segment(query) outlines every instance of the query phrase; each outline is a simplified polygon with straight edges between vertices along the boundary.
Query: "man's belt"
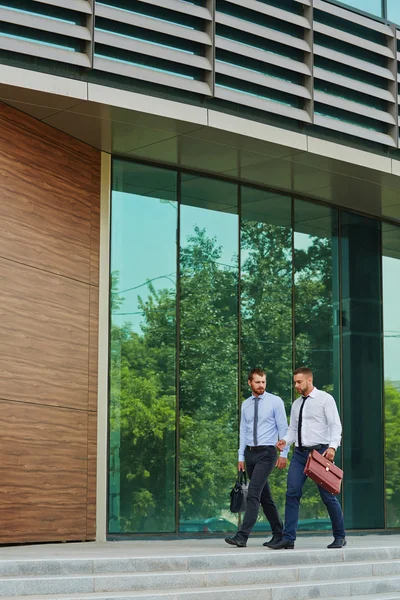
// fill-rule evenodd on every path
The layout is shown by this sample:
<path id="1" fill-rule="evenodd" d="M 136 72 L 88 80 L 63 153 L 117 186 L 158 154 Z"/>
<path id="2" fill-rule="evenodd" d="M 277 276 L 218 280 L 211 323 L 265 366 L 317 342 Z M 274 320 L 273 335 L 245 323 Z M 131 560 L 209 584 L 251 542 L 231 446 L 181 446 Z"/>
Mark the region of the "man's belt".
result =
<path id="1" fill-rule="evenodd" d="M 296 448 L 301 451 L 305 451 L 310 452 L 313 450 L 319 450 L 328 448 L 328 444 L 317 444 L 319 445 L 309 446 L 302 446 L 302 450 L 297 446 Z"/>
<path id="2" fill-rule="evenodd" d="M 275 446 L 271 445 L 250 446 L 249 446 L 247 444 L 246 448 L 247 450 L 252 451 L 262 451 L 266 450 L 270 448 L 275 448 Z"/>

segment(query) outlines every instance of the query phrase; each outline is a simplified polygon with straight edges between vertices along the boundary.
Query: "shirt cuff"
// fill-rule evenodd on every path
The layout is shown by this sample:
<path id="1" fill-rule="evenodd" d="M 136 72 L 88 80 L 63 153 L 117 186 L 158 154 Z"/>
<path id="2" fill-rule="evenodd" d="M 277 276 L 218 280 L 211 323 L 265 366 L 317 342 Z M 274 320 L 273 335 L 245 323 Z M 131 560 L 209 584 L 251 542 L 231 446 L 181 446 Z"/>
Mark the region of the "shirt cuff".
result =
<path id="1" fill-rule="evenodd" d="M 280 457 L 287 459 L 290 448 L 290 446 L 286 445 L 282 452 L 281 451 Z"/>

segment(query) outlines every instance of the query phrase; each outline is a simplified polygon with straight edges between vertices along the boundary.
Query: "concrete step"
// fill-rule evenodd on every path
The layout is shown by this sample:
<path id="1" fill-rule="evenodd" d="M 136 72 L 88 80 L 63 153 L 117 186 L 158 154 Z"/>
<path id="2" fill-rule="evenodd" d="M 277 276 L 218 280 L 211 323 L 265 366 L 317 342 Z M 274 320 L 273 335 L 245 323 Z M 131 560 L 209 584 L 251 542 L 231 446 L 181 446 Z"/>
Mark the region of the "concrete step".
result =
<path id="1" fill-rule="evenodd" d="M 265 590 L 278 585 L 296 591 L 296 599 L 301 586 L 310 587 L 315 591 L 322 581 L 328 594 L 331 585 L 340 596 L 341 586 L 345 586 L 347 591 L 356 582 L 367 581 L 384 587 L 390 579 L 393 586 L 386 591 L 400 591 L 400 559 L 395 561 L 341 563 L 319 565 L 270 567 L 235 570 L 215 570 L 188 572 L 179 571 L 123 574 L 117 573 L 82 575 L 56 576 L 4 577 L 0 578 L 0 597 L 36 595 L 44 597 L 53 594 L 84 594 L 113 592 L 148 593 L 177 593 L 177 590 L 187 590 L 195 589 L 207 592 L 211 589 L 223 591 L 226 587 L 238 586 L 248 591 L 261 585 Z"/>
<path id="2" fill-rule="evenodd" d="M 389 561 L 395 559 L 400 559 L 400 546 L 368 548 L 352 548 L 348 546 L 339 550 L 321 549 L 317 550 L 301 549 L 275 551 L 268 549 L 263 549 L 255 551 L 247 549 L 228 548 L 224 553 L 191 554 L 183 556 L 154 556 L 132 557 L 119 556 L 103 558 L 69 558 L 9 560 L 0 560 L 0 577 L 5 576 L 61 575 L 84 575 L 102 573 L 137 573 L 181 571 L 188 572 L 221 569 L 240 569 L 266 567 L 328 564 L 333 561 L 342 563 L 355 562 Z"/>
<path id="3" fill-rule="evenodd" d="M 332 581 L 318 580 L 306 583 L 298 581 L 295 585 L 279 584 L 244 586 L 231 586 L 187 589 L 181 588 L 173 590 L 152 590 L 120 593 L 122 592 L 115 592 L 45 595 L 46 600 L 186 600 L 232 600 L 232 597 L 238 597 L 242 600 L 308 600 L 312 598 L 322 598 L 326 600 L 382 600 L 396 600 L 400 598 L 400 577 L 388 578 L 381 580 L 371 577 L 366 577 L 345 581 Z M 43 595 L 4 596 L 4 600 L 42 600 Z"/>

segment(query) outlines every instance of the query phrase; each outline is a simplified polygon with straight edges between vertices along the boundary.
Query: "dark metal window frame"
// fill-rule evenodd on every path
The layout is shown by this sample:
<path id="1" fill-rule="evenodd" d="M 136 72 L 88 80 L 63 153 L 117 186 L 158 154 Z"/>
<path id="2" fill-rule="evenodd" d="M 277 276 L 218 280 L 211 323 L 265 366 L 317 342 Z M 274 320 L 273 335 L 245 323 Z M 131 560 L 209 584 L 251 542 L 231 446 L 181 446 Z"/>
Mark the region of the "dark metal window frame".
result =
<path id="1" fill-rule="evenodd" d="M 291 214 L 292 250 L 294 246 L 294 208 L 296 200 L 302 200 L 312 204 L 323 206 L 337 210 L 338 216 L 338 236 L 339 258 L 341 251 L 341 231 L 339 227 L 343 213 L 351 213 L 374 219 L 382 223 L 389 223 L 400 228 L 400 223 L 396 220 L 376 217 L 362 211 L 345 209 L 325 201 L 312 199 L 302 194 L 289 194 L 276 188 L 248 183 L 236 178 L 212 174 L 199 170 L 183 168 L 168 164 L 116 155 L 112 155 L 112 161 L 110 191 L 110 227 L 109 236 L 111 241 L 112 203 L 114 162 L 118 160 L 127 163 L 139 164 L 175 172 L 177 176 L 177 200 L 178 206 L 177 241 L 180 237 L 181 179 L 182 174 L 190 174 L 205 178 L 229 182 L 237 185 L 237 214 L 239 221 L 238 233 L 239 243 L 238 254 L 240 258 L 241 239 L 240 232 L 242 187 L 251 188 L 274 193 L 291 198 Z M 180 251 L 180 246 L 178 243 L 177 256 L 177 288 L 176 311 L 177 352 L 176 361 L 176 423 L 175 436 L 176 458 L 175 481 L 175 531 L 167 533 L 163 532 L 143 533 L 109 533 L 109 488 L 110 480 L 109 476 L 110 466 L 109 461 L 110 439 L 109 417 L 110 407 L 110 377 L 111 349 L 109 343 L 108 354 L 108 379 L 107 390 L 108 404 L 107 411 L 108 415 L 107 430 L 107 496 L 106 500 L 107 510 L 106 535 L 108 541 L 148 539 L 167 539 L 204 538 L 221 537 L 221 534 L 185 533 L 179 531 L 179 440 L 180 429 L 179 424 L 179 399 L 180 321 L 180 267 L 179 263 Z M 240 272 L 239 272 L 237 292 L 238 292 L 238 365 L 238 387 L 237 412 L 240 417 L 241 394 L 240 389 L 241 360 L 240 353 L 241 308 L 240 303 Z M 386 500 L 384 506 L 384 528 L 376 530 L 372 529 L 364 530 L 370 533 L 376 531 L 393 533 L 400 530 L 393 528 L 387 528 L 386 505 Z M 295 332 L 295 296 L 293 285 L 292 292 L 292 332 Z M 339 263 L 340 322 L 342 322 L 341 281 L 341 263 Z M 340 412 L 343 413 L 343 381 L 340 375 Z M 342 326 L 340 326 L 340 372 L 342 375 Z M 382 350 L 381 370 L 384 371 L 384 356 L 383 352 L 384 338 L 382 330 L 381 340 Z M 109 300 L 109 333 L 111 330 L 111 290 Z M 294 344 L 292 339 L 293 346 L 292 353 L 292 368 L 294 368 L 295 354 Z M 382 400 L 382 410 L 385 415 L 385 397 L 383 393 Z M 294 276 L 294 264 L 292 255 L 292 281 Z M 111 265 L 111 243 L 109 247 L 109 260 Z M 385 429 L 385 421 L 383 417 L 382 426 Z M 385 485 L 382 492 L 385 496 Z M 343 464 L 343 452 L 341 458 Z M 292 392 L 292 402 L 294 397 Z"/>

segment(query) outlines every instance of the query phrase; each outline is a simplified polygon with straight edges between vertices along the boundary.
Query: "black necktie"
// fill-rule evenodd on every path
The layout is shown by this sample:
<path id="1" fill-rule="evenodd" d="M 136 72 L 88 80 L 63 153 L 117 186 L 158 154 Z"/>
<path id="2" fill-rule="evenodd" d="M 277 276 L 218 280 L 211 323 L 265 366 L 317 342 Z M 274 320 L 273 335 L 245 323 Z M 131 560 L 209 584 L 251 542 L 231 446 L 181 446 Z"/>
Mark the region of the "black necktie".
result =
<path id="1" fill-rule="evenodd" d="M 301 435 L 302 421 L 304 405 L 306 400 L 309 396 L 302 396 L 302 403 L 300 409 L 298 421 L 298 446 L 301 452 L 303 450 L 302 443 Z"/>
<path id="2" fill-rule="evenodd" d="M 254 411 L 253 432 L 253 442 L 254 446 L 258 446 L 257 433 L 258 415 L 259 397 L 255 397 L 254 400 L 255 402 L 254 407 Z"/>

